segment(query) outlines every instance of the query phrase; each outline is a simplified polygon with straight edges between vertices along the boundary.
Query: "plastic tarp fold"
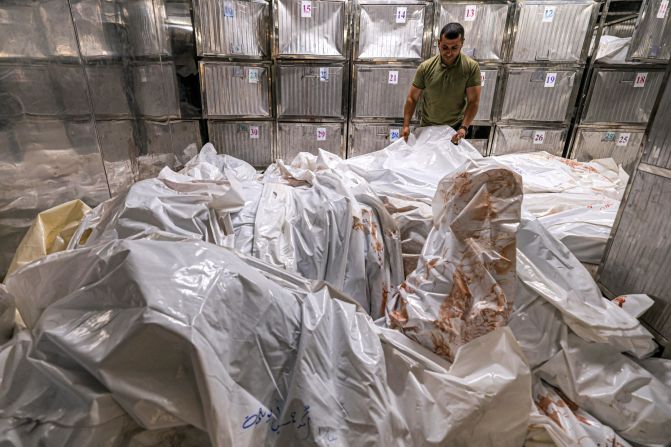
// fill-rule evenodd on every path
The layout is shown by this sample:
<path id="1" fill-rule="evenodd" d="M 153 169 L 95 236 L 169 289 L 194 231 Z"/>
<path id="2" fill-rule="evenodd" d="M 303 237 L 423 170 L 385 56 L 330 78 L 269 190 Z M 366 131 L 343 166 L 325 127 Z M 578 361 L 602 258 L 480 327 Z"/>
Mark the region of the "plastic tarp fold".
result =
<path id="1" fill-rule="evenodd" d="M 192 427 L 207 433 L 213 445 L 446 445 L 518 446 L 525 436 L 530 405 L 530 372 L 509 328 L 500 328 L 460 348 L 452 365 L 392 330 L 378 327 L 358 305 L 323 283 L 311 283 L 256 260 L 249 261 L 225 248 L 192 239 L 178 241 L 169 240 L 115 240 L 60 253 L 35 262 L 12 275 L 7 284 L 30 329 L 34 342 L 19 343 L 3 352 L 14 361 L 39 362 L 39 368 L 6 375 L 2 385 L 11 387 L 13 404 L 0 406 L 2 431 L 14 437 L 11 445 L 32 445 L 49 437 L 53 445 L 65 445 L 89 429 L 85 421 L 119 421 L 146 430 L 170 433 Z M 85 396 L 99 396 L 71 412 L 61 399 L 51 399 L 52 411 L 34 405 L 30 384 L 44 369 L 49 371 L 41 398 L 65 376 L 77 374 L 70 382 Z M 121 427 L 98 432 L 111 440 Z M 102 416 L 96 403 L 110 402 L 109 411 Z M 31 430 L 16 423 L 30 418 Z M 74 269 L 79 275 L 63 275 Z"/>

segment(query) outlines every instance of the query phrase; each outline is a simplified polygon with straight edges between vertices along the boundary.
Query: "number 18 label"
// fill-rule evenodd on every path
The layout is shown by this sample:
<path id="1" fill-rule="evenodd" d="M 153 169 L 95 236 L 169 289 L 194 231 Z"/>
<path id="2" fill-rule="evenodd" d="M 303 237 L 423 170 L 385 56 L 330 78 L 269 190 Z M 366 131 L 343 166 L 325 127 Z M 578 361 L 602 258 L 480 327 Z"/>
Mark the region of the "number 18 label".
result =
<path id="1" fill-rule="evenodd" d="M 636 73 L 636 79 L 635 77 L 634 87 L 637 88 L 641 88 L 645 86 L 647 78 L 648 73 Z"/>

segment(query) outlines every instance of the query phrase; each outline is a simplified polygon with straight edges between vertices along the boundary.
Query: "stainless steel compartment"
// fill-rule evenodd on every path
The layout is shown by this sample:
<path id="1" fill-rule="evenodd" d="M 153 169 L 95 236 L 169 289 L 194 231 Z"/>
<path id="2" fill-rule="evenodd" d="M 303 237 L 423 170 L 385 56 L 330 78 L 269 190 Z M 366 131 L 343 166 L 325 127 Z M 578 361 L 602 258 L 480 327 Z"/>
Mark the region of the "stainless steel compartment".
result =
<path id="1" fill-rule="evenodd" d="M 133 132 L 133 122 L 129 120 L 112 120 L 108 121 L 98 120 L 96 124 L 97 133 L 106 175 L 111 194 L 115 195 L 129 187 L 138 177 L 137 164 L 137 158 L 140 153 Z"/>
<path id="2" fill-rule="evenodd" d="M 136 103 L 140 114 L 146 117 L 158 118 L 179 117 L 180 114 L 176 75 L 174 64 L 169 62 L 161 63 L 143 63 L 132 66 L 132 76 L 134 99 Z"/>
<path id="3" fill-rule="evenodd" d="M 199 152 L 202 147 L 202 139 L 200 127 L 200 122 L 197 120 L 170 121 L 171 139 L 171 144 L 172 150 L 177 159 L 176 161 L 179 165 L 183 165 Z"/>
<path id="4" fill-rule="evenodd" d="M 112 118 L 131 118 L 131 113 L 129 102 L 129 97 L 132 97 L 132 92 L 129 91 L 129 81 L 123 66 L 114 64 L 102 64 L 100 65 L 87 65 L 85 68 L 92 97 L 95 116 L 99 119 Z"/>
<path id="5" fill-rule="evenodd" d="M 545 151 L 557 156 L 561 156 L 563 152 L 567 136 L 567 128 L 548 127 L 542 124 L 537 124 L 535 128 L 531 125 L 527 127 L 513 126 L 497 125 L 494 134 L 494 138 L 492 144 L 492 155 L 502 155 L 512 153 L 520 153 Z"/>
<path id="6" fill-rule="evenodd" d="M 349 2 L 333 0 L 276 0 L 274 4 L 276 25 L 275 55 L 280 58 L 306 58 L 304 57 L 347 59 L 347 44 L 346 39 L 349 16 Z"/>
<path id="7" fill-rule="evenodd" d="M 338 155 L 344 158 L 345 154 L 345 148 L 344 123 L 309 123 L 279 122 L 277 139 L 278 143 L 278 153 L 277 157 L 288 163 L 300 152 L 309 152 L 313 154 L 317 154 L 319 148 Z"/>
<path id="8" fill-rule="evenodd" d="M 671 83 L 667 83 L 664 88 L 664 92 L 652 126 L 648 135 L 646 149 L 641 160 L 644 163 L 663 168 L 671 169 L 671 124 L 671 87 Z"/>
<path id="9" fill-rule="evenodd" d="M 228 154 L 245 161 L 258 168 L 265 168 L 274 162 L 274 123 L 270 121 L 242 121 L 230 122 L 209 120 L 208 124 L 209 140 L 220 153 Z"/>
<path id="10" fill-rule="evenodd" d="M 355 84 L 352 117 L 357 118 L 403 118 L 403 109 L 406 97 L 417 67 L 413 66 L 376 65 L 355 65 L 353 71 Z"/>
<path id="11" fill-rule="evenodd" d="M 400 121 L 395 123 L 360 123 L 356 122 L 350 123 L 349 132 L 349 140 L 348 157 L 353 157 L 377 151 L 383 149 L 395 141 L 400 137 L 403 123 Z M 411 131 L 414 131 L 414 126 L 411 126 Z"/>
<path id="12" fill-rule="evenodd" d="M 203 99 L 204 116 L 208 118 L 235 117 L 267 117 L 271 115 L 270 74 L 270 66 L 266 64 L 254 63 L 240 63 L 200 62 L 201 84 L 201 92 Z"/>
<path id="13" fill-rule="evenodd" d="M 0 58 L 48 59 L 60 57 L 67 58 L 76 58 L 78 54 L 74 28 L 72 24 L 68 2 L 61 0 L 43 0 L 39 2 L 18 0 L 5 0 L 0 3 Z"/>
<path id="14" fill-rule="evenodd" d="M 511 62 L 531 63 L 544 61 L 557 62 L 579 62 L 584 59 L 586 36 L 591 37 L 591 31 L 593 22 L 598 9 L 598 4 L 592 0 L 519 0 L 516 12 L 517 21 L 512 52 Z"/>
<path id="15" fill-rule="evenodd" d="M 442 1 L 436 3 L 436 13 L 434 22 L 433 43 L 433 54 L 438 54 L 438 42 L 440 30 L 447 24 L 453 22 L 461 23 L 464 27 L 465 33 L 465 41 L 462 52 L 479 61 L 501 62 L 504 58 L 504 37 L 506 33 L 506 22 L 511 5 L 507 3 L 486 3 L 475 1 Z"/>
<path id="16" fill-rule="evenodd" d="M 573 106 L 574 88 L 579 72 L 579 68 L 556 68 L 526 67 L 512 68 L 507 68 L 504 96 L 501 115 L 501 120 L 562 122 L 566 120 L 569 108 Z"/>
<path id="17" fill-rule="evenodd" d="M 83 69 L 80 65 L 60 64 L 53 64 L 9 65 L 1 64 L 0 69 L 0 118 L 16 118 L 22 116 L 45 116 L 50 117 L 75 116 L 86 116 L 90 115 L 90 109 Z"/>
<path id="18" fill-rule="evenodd" d="M 278 118 L 295 117 L 301 117 L 305 118 L 316 117 L 337 118 L 344 119 L 346 115 L 346 100 L 344 96 L 348 93 L 347 85 L 348 76 L 345 63 L 330 64 L 326 63 L 311 63 L 307 64 L 285 63 L 276 64 L 278 89 L 276 93 L 277 103 L 277 114 Z"/>
<path id="19" fill-rule="evenodd" d="M 81 53 L 84 58 L 111 58 L 126 55 L 130 49 L 122 39 L 125 22 L 119 3 L 102 0 L 70 0 L 71 10 L 79 42 Z"/>
<path id="20" fill-rule="evenodd" d="M 481 77 L 482 81 L 481 94 L 478 112 L 475 118 L 475 122 L 490 122 L 492 119 L 492 115 L 494 103 L 496 96 L 496 90 L 498 83 L 498 76 L 499 70 L 495 68 L 491 68 L 481 67 Z"/>
<path id="21" fill-rule="evenodd" d="M 668 1 L 662 0 L 646 0 L 643 3 L 636 28 L 634 32 L 627 59 L 656 61 L 669 60 L 671 53 L 671 14 Z M 666 6 L 666 10 L 662 9 Z"/>
<path id="22" fill-rule="evenodd" d="M 246 57 L 260 59 L 266 59 L 269 55 L 270 33 L 270 5 L 267 1 L 259 0 L 195 0 L 195 20 L 198 54 L 202 56 L 217 56 Z"/>
<path id="23" fill-rule="evenodd" d="M 627 129 L 605 128 L 601 129 L 583 128 L 579 128 L 577 132 L 571 153 L 571 158 L 584 162 L 604 158 L 612 158 L 617 163 L 623 167 L 627 173 L 631 175 L 640 149 L 644 134 L 644 130 L 640 129 Z"/>
<path id="24" fill-rule="evenodd" d="M 583 123 L 647 123 L 663 80 L 664 71 L 641 67 L 637 70 L 607 69 L 596 68 L 593 73 L 590 90 L 583 114 Z"/>
<path id="25" fill-rule="evenodd" d="M 411 2 L 401 1 L 384 2 L 364 1 L 359 3 L 355 17 L 356 22 L 355 27 L 355 60 L 420 60 L 423 55 L 425 28 L 425 21 L 430 21 L 428 6 L 429 2 Z"/>
<path id="26" fill-rule="evenodd" d="M 148 56 L 166 56 L 171 54 L 170 40 L 168 38 L 168 32 L 166 22 L 166 17 L 165 0 L 125 0 L 123 4 L 123 8 L 125 23 L 125 28 L 128 41 L 128 46 L 132 55 L 141 57 Z"/>

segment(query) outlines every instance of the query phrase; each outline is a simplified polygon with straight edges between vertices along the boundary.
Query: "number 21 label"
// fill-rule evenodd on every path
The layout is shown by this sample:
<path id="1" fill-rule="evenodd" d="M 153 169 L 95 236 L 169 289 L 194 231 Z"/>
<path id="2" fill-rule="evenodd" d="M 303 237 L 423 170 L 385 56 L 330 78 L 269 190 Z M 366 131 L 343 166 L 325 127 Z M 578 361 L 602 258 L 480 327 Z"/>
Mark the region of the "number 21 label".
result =
<path id="1" fill-rule="evenodd" d="M 398 84 L 398 71 L 389 71 L 388 76 L 388 84 Z"/>

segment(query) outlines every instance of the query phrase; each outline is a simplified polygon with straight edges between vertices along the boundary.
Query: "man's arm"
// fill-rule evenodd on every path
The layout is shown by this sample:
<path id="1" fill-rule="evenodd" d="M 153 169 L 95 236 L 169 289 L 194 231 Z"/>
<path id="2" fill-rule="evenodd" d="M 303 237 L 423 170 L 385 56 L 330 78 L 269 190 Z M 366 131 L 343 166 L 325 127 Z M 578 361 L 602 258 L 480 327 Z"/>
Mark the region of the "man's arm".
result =
<path id="1" fill-rule="evenodd" d="M 467 104 L 464 114 L 464 118 L 461 125 L 469 128 L 476 116 L 478 111 L 481 92 L 481 86 L 475 86 L 466 88 Z M 457 129 L 457 133 L 453 136 L 452 140 L 453 144 L 458 144 L 460 140 L 466 136 L 466 130 L 462 129 Z"/>
<path id="2" fill-rule="evenodd" d="M 404 109 L 404 120 L 403 125 L 402 136 L 407 143 L 410 132 L 410 122 L 415 112 L 416 107 L 421 95 L 423 90 L 411 85 L 405 104 Z"/>

